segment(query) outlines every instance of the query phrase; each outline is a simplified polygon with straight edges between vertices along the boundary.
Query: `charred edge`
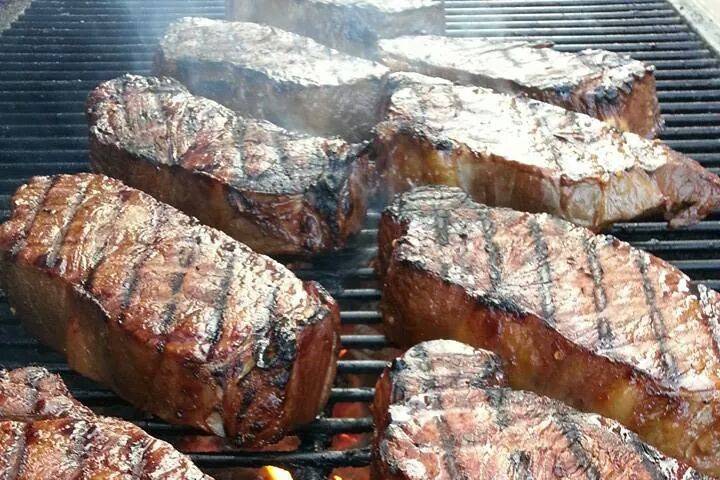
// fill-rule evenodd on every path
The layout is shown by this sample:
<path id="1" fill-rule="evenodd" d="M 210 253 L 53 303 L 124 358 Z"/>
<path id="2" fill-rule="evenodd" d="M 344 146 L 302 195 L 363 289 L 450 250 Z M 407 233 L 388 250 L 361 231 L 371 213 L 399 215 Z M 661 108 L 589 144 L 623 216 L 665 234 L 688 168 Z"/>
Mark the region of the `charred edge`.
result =
<path id="1" fill-rule="evenodd" d="M 494 409 L 496 417 L 495 418 L 495 423 L 501 430 L 507 428 L 510 424 L 510 419 L 506 408 L 507 389 L 503 388 L 493 388 L 486 390 L 489 405 Z"/>
<path id="2" fill-rule="evenodd" d="M 520 450 L 516 450 L 511 452 L 508 458 L 509 462 L 509 466 L 508 475 L 511 480 L 533 480 L 531 468 L 531 457 L 528 452 Z"/>
<path id="3" fill-rule="evenodd" d="M 104 227 L 111 225 L 111 230 L 106 237 L 103 243 L 93 257 L 92 261 L 92 265 L 88 270 L 86 277 L 82 282 L 83 286 L 86 290 L 90 290 L 94 282 L 96 273 L 99 267 L 105 259 L 107 248 L 111 238 L 114 234 L 118 219 L 122 213 L 126 204 L 124 200 L 120 200 L 113 210 L 113 215 L 108 220 Z"/>
<path id="4" fill-rule="evenodd" d="M 16 257 L 25 247 L 27 243 L 27 239 L 35 224 L 39 214 L 43 209 L 48 198 L 50 190 L 56 185 L 59 180 L 59 176 L 54 176 L 44 189 L 31 216 L 27 223 L 23 233 L 10 250 L 11 257 Z"/>
<path id="5" fill-rule="evenodd" d="M 653 449 L 640 440 L 634 433 L 628 432 L 628 441 L 636 452 L 640 455 L 643 466 L 645 470 L 652 480 L 664 480 L 668 478 L 661 468 L 662 459 L 658 452 Z"/>
<path id="6" fill-rule="evenodd" d="M 636 252 L 636 264 L 642 277 L 643 289 L 646 303 L 650 313 L 652 329 L 661 356 L 660 360 L 663 368 L 663 372 L 666 379 L 671 385 L 676 385 L 678 374 L 676 359 L 668 349 L 666 344 L 667 334 L 666 328 L 663 316 L 657 306 L 656 299 L 656 293 L 651 283 L 648 273 L 648 262 L 647 255 L 643 252 Z"/>
<path id="7" fill-rule="evenodd" d="M 585 473 L 587 480 L 600 480 L 601 476 L 597 467 L 593 462 L 588 453 L 583 447 L 581 441 L 581 434 L 573 420 L 565 412 L 558 412 L 554 414 L 555 422 L 568 442 L 570 450 L 576 460 L 578 468 Z"/>
<path id="8" fill-rule="evenodd" d="M 68 210 L 68 213 L 64 220 L 63 224 L 57 236 L 53 241 L 51 249 L 46 256 L 46 266 L 50 268 L 54 267 L 58 260 L 59 253 L 65 242 L 67 234 L 83 202 L 87 196 L 87 192 L 93 180 L 88 180 L 88 181 L 73 200 Z"/>
<path id="9" fill-rule="evenodd" d="M 310 203 L 325 221 L 330 230 L 333 239 L 337 239 L 341 235 L 340 210 L 347 211 L 348 207 L 340 209 L 343 203 L 350 200 L 343 197 L 343 191 L 349 187 L 350 168 L 356 158 L 352 152 L 348 152 L 345 157 L 333 151 L 328 151 L 328 168 L 313 186 L 309 190 Z"/>
<path id="10" fill-rule="evenodd" d="M 25 460 L 28 450 L 29 439 L 30 437 L 33 423 L 25 423 L 22 427 L 22 435 L 19 435 L 18 442 L 18 448 L 17 457 L 14 465 L 12 471 L 15 475 L 9 475 L 8 478 L 15 479 L 23 478 L 23 475 L 25 467 Z"/>
<path id="11" fill-rule="evenodd" d="M 227 309 L 230 291 L 235 272 L 237 260 L 237 254 L 234 250 L 226 266 L 226 274 L 221 283 L 217 298 L 214 306 L 215 328 L 209 336 L 208 360 L 213 359 L 224 328 L 225 318 L 225 312 Z"/>
<path id="12" fill-rule="evenodd" d="M 468 476 L 462 467 L 457 461 L 456 445 L 454 440 L 455 436 L 448 429 L 445 418 L 442 414 L 436 417 L 436 425 L 440 438 L 441 445 L 443 452 L 443 460 L 451 478 L 461 480 L 469 480 Z M 437 390 L 437 382 L 432 371 L 432 362 L 425 345 L 419 344 L 416 348 L 423 372 L 428 375 L 424 375 L 423 388 L 431 390 Z M 438 394 L 437 400 L 441 408 L 442 400 L 441 394 Z"/>
<path id="13" fill-rule="evenodd" d="M 445 246 L 449 244 L 449 212 L 446 210 L 441 210 L 439 209 L 434 212 L 433 219 L 433 229 L 436 237 L 441 245 Z"/>
<path id="14" fill-rule="evenodd" d="M 91 440 L 96 427 L 91 425 L 86 421 L 78 421 L 74 426 L 70 439 L 72 445 L 70 453 L 71 457 L 75 460 L 77 476 L 82 476 L 83 466 L 88 453 L 87 448 L 92 440 Z"/>
<path id="15" fill-rule="evenodd" d="M 488 255 L 490 272 L 489 273 L 492 289 L 495 290 L 500 286 L 502 279 L 501 265 L 503 260 L 500 252 L 494 240 L 494 236 L 496 232 L 496 228 L 491 216 L 489 209 L 482 208 L 478 211 L 485 243 L 485 249 Z"/>
<path id="16" fill-rule="evenodd" d="M 607 295 L 603 284 L 604 274 L 603 268 L 597 255 L 596 244 L 590 235 L 585 235 L 583 239 L 583 245 L 586 255 L 593 282 L 593 289 L 595 309 L 598 314 L 602 314 L 607 306 Z M 609 322 L 607 318 L 600 315 L 597 321 L 598 343 L 602 349 L 606 349 L 611 348 L 614 340 L 614 336 Z"/>
<path id="17" fill-rule="evenodd" d="M 164 350 L 165 344 L 168 336 L 172 334 L 174 325 L 174 316 L 177 308 L 178 294 L 182 286 L 190 266 L 194 260 L 196 252 L 194 246 L 194 242 L 188 249 L 186 254 L 180 263 L 181 271 L 176 272 L 170 282 L 171 288 L 171 296 L 170 300 L 164 309 L 161 319 L 161 331 L 165 332 L 160 344 L 158 346 L 159 351 Z"/>
<path id="18" fill-rule="evenodd" d="M 146 250 L 141 255 L 137 262 L 132 266 L 128 277 L 124 283 L 125 288 L 122 295 L 120 319 L 123 320 L 126 316 L 127 310 L 133 295 L 137 289 L 140 277 L 139 273 L 144 264 L 148 261 L 154 250 L 152 248 L 158 237 L 160 229 L 167 220 L 167 211 L 163 208 L 158 208 L 154 213 L 152 221 L 152 232 L 153 240 L 146 246 Z"/>
<path id="19" fill-rule="evenodd" d="M 542 307 L 544 319 L 548 324 L 555 325 L 555 307 L 552 289 L 552 274 L 549 262 L 549 256 L 548 247 L 543 236 L 541 227 L 535 218 L 530 218 L 528 221 L 530 230 L 534 241 L 535 255 L 535 259 L 538 265 L 538 276 L 539 286 L 542 296 Z"/>

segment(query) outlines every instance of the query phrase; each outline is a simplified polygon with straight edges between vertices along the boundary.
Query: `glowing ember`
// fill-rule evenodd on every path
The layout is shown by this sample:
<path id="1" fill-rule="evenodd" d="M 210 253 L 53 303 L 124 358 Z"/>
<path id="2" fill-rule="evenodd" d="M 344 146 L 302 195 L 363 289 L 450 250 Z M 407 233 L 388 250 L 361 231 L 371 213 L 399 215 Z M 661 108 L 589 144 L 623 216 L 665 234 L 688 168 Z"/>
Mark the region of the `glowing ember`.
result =
<path id="1" fill-rule="evenodd" d="M 258 480 L 292 480 L 292 475 L 287 471 L 283 469 L 277 467 L 269 466 L 264 466 L 259 472 Z"/>
<path id="2" fill-rule="evenodd" d="M 346 356 L 348 352 L 348 350 L 346 349 L 341 349 L 339 352 L 339 358 L 342 358 Z"/>

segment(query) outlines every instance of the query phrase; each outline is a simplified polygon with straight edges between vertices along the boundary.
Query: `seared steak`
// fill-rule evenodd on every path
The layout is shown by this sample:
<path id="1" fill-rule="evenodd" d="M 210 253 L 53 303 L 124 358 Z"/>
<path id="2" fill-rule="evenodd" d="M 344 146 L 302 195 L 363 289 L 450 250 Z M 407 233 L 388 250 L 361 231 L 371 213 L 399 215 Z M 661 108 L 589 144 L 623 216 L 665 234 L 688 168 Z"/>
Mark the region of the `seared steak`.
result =
<path id="1" fill-rule="evenodd" d="M 552 478 L 585 479 L 687 480 L 705 478 L 692 469 L 662 454 L 614 421 L 597 415 L 579 412 L 559 402 L 524 391 L 515 391 L 505 387 L 494 354 L 450 341 L 434 341 L 415 346 L 389 368 L 378 383 L 374 409 L 378 427 L 374 463 L 374 478 L 393 480 L 531 479 Z"/>
<path id="2" fill-rule="evenodd" d="M 24 368 L 10 371 L 0 370 L 0 477 L 21 480 L 116 479 L 212 480 L 194 466 L 189 459 L 165 443 L 150 436 L 134 425 L 118 419 L 97 416 L 73 398 L 60 378 L 41 368 Z"/>
<path id="3" fill-rule="evenodd" d="M 442 2 L 437 0 L 265 0 L 261 2 L 254 0 L 226 0 L 227 19 L 268 24 L 312 38 L 321 43 L 353 55 L 372 58 L 377 55 L 378 40 L 382 38 L 391 38 L 403 35 L 428 33 L 440 34 L 444 33 L 445 20 Z"/>
<path id="4" fill-rule="evenodd" d="M 541 102 L 492 92 L 482 88 L 428 83 L 397 89 L 391 97 L 387 120 L 376 126 L 376 146 L 378 167 L 388 189 L 395 192 L 420 184 L 443 184 L 462 187 L 480 202 L 535 212 L 548 212 L 594 230 L 599 230 L 613 223 L 662 212 L 673 227 L 694 223 L 718 206 L 720 199 L 720 179 L 689 158 L 656 141 L 649 141 L 631 133 L 622 133 L 596 119 Z"/>
<path id="5" fill-rule="evenodd" d="M 259 252 L 277 254 L 312 253 L 341 247 L 350 235 L 360 229 L 365 215 L 369 162 L 359 146 L 352 146 L 341 140 L 318 138 L 288 132 L 268 122 L 242 118 L 213 101 L 190 94 L 185 87 L 173 79 L 126 75 L 99 85 L 89 96 L 87 110 L 90 132 L 90 158 L 94 169 L 144 191 L 225 232 Z"/>
<path id="6" fill-rule="evenodd" d="M 382 215 L 379 234 L 380 268 L 385 269 L 381 306 L 388 335 L 395 343 L 406 347 L 425 340 L 447 337 L 497 352 L 504 361 L 510 385 L 561 400 L 574 407 L 616 419 L 658 449 L 708 473 L 720 475 L 720 361 L 718 357 L 720 293 L 692 284 L 688 277 L 669 264 L 610 236 L 598 235 L 546 214 L 531 214 L 477 204 L 458 188 L 424 187 L 402 195 Z"/>
<path id="7" fill-rule="evenodd" d="M 530 97 L 603 120 L 620 129 L 653 138 L 662 123 L 655 88 L 654 67 L 613 52 L 598 50 L 586 50 L 576 53 L 561 52 L 553 49 L 551 43 L 491 38 L 454 38 L 438 36 L 405 36 L 379 41 L 379 54 L 384 64 L 398 71 L 414 71 L 428 75 L 443 77 L 462 84 L 492 88 L 496 91 L 515 94 L 521 93 Z"/>
<path id="8" fill-rule="evenodd" d="M 213 99 L 245 116 L 263 118 L 283 127 L 324 136 L 340 135 L 350 140 L 365 139 L 382 114 L 386 67 L 370 61 L 350 56 L 320 44 L 311 39 L 269 26 L 242 22 L 229 22 L 199 18 L 184 18 L 170 26 L 161 42 L 156 58 L 155 72 L 179 79 L 192 93 Z"/>
<path id="9" fill-rule="evenodd" d="M 83 174 L 36 177 L 18 190 L 12 201 L 12 217 L 0 227 L 1 283 L 10 304 L 24 322 L 25 327 L 46 344 L 66 354 L 69 365 L 81 373 L 108 386 L 136 406 L 169 422 L 196 427 L 250 446 L 272 442 L 297 425 L 311 421 L 325 403 L 334 374 L 339 316 L 336 304 L 318 284 L 301 282 L 287 268 L 139 191 L 102 175 Z"/>

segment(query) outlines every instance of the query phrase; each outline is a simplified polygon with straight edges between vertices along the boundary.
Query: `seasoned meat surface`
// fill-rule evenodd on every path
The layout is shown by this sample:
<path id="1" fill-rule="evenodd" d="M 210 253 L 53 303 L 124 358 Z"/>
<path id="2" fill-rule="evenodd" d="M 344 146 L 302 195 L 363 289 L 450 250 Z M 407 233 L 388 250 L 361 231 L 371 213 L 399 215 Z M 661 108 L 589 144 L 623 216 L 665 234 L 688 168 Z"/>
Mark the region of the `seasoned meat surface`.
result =
<path id="1" fill-rule="evenodd" d="M 415 84 L 398 89 L 391 97 L 387 120 L 376 126 L 375 148 L 378 156 L 377 163 L 387 189 L 397 193 L 414 185 L 439 184 L 462 187 L 480 202 L 535 212 L 548 212 L 594 230 L 600 230 L 615 222 L 624 221 L 661 212 L 673 227 L 695 223 L 719 205 L 720 179 L 689 158 L 672 150 L 660 142 L 647 140 L 631 133 L 622 133 L 596 119 L 541 102 L 492 92 L 482 88 L 419 81 L 416 76 Z"/>
<path id="2" fill-rule="evenodd" d="M 321 43 L 344 52 L 362 57 L 373 58 L 377 56 L 378 39 L 415 34 L 443 34 L 445 23 L 444 10 L 441 1 L 430 0 L 267 0 L 260 2 L 253 0 L 227 0 L 226 9 L 229 20 L 263 23 L 271 25 L 312 38 Z"/>
<path id="3" fill-rule="evenodd" d="M 505 386 L 497 357 L 487 351 L 479 350 L 451 341 L 433 341 L 416 345 L 386 370 L 377 385 L 374 409 L 378 427 L 373 467 L 375 479 L 410 480 L 509 479 L 629 479 L 646 480 L 707 478 L 685 465 L 665 456 L 614 421 L 594 414 L 582 413 L 559 402 L 528 392 L 511 390 Z M 466 368 L 478 376 L 466 375 Z M 408 390 L 408 378 L 413 379 Z"/>
<path id="4" fill-rule="evenodd" d="M 212 480 L 194 466 L 189 459 L 165 443 L 150 436 L 133 424 L 117 419 L 97 416 L 71 396 L 61 379 L 42 368 L 30 367 L 0 372 L 0 477 L 22 480 L 123 479 L 202 480 Z"/>
<path id="5" fill-rule="evenodd" d="M 573 53 L 554 50 L 551 43 L 544 42 L 491 38 L 457 38 L 428 35 L 424 36 L 410 36 L 381 40 L 379 44 L 380 57 L 385 64 L 395 71 L 415 71 L 423 74 L 442 77 L 463 84 L 490 88 L 498 92 L 520 94 L 603 120 L 621 130 L 633 132 L 646 137 L 654 137 L 662 124 L 655 88 L 654 67 L 613 52 L 598 50 L 589 50 Z"/>
<path id="6" fill-rule="evenodd" d="M 353 141 L 369 137 L 370 130 L 381 117 L 384 98 L 384 85 L 387 68 L 371 61 L 350 56 L 320 44 L 311 39 L 270 26 L 246 22 L 230 22 L 200 18 L 185 18 L 170 25 L 160 44 L 155 63 L 155 72 L 179 79 L 192 93 L 213 99 L 245 116 L 263 118 L 288 129 L 324 136 L 341 136 Z"/>
<path id="7" fill-rule="evenodd" d="M 94 169 L 144 191 L 221 230 L 262 253 L 279 254 L 307 254 L 341 247 L 350 235 L 360 229 L 365 216 L 368 175 L 368 159 L 359 146 L 352 146 L 341 140 L 313 137 L 289 132 L 266 121 L 245 119 L 213 101 L 191 95 L 183 85 L 173 79 L 127 75 L 99 85 L 89 96 L 87 110 L 90 132 L 90 157 Z"/>
<path id="8" fill-rule="evenodd" d="M 503 360 L 510 385 L 561 400 L 576 408 L 614 418 L 661 451 L 711 475 L 720 475 L 720 458 L 716 455 L 720 439 L 720 362 L 718 355 L 720 293 L 692 284 L 688 277 L 671 265 L 610 236 L 596 234 L 546 214 L 531 214 L 477 204 L 458 188 L 422 187 L 402 195 L 382 214 L 379 235 L 380 269 L 383 277 L 382 308 L 387 335 L 399 346 L 410 346 L 420 341 L 442 338 L 453 339 L 497 352 Z"/>
<path id="9" fill-rule="evenodd" d="M 10 304 L 28 330 L 46 344 L 64 353 L 72 369 L 109 386 L 131 403 L 171 423 L 184 424 L 236 440 L 239 444 L 255 446 L 278 440 L 295 426 L 312 420 L 325 403 L 334 376 L 339 316 L 336 304 L 318 284 L 301 282 L 287 268 L 146 194 L 102 175 L 81 174 L 34 178 L 13 195 L 11 218 L 0 227 L 0 281 Z"/>

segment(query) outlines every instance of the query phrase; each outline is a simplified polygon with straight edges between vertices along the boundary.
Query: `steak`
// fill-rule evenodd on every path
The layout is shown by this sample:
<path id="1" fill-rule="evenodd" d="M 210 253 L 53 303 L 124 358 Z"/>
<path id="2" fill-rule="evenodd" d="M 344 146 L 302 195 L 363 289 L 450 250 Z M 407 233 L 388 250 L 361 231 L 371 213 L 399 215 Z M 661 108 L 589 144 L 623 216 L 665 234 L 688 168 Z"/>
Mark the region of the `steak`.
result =
<path id="1" fill-rule="evenodd" d="M 601 235 L 545 214 L 533 214 L 476 204 L 460 189 L 445 187 L 422 187 L 399 196 L 382 214 L 379 235 L 379 267 L 383 276 L 382 308 L 387 336 L 402 348 L 430 339 L 453 339 L 498 353 L 504 362 L 509 384 L 516 389 L 529 390 L 567 403 L 573 407 L 615 419 L 664 453 L 707 473 L 720 475 L 720 362 L 718 354 L 720 335 L 720 294 L 701 285 L 695 286 L 685 274 L 667 263 L 611 236 Z"/>
<path id="2" fill-rule="evenodd" d="M 282 127 L 323 136 L 341 136 L 351 140 L 367 139 L 371 129 L 381 117 L 385 98 L 383 87 L 388 70 L 380 64 L 347 55 L 320 44 L 309 38 L 268 26 L 243 22 L 229 22 L 199 18 L 185 18 L 170 25 L 160 44 L 155 63 L 156 73 L 173 77 L 185 84 L 192 93 L 213 99 L 245 116 L 266 119 Z"/>
<path id="3" fill-rule="evenodd" d="M 520 94 L 603 120 L 621 130 L 633 132 L 646 137 L 654 137 L 662 124 L 655 88 L 654 67 L 613 52 L 598 50 L 586 50 L 576 53 L 561 52 L 553 49 L 551 43 L 491 38 L 454 38 L 438 36 L 405 36 L 398 38 L 380 40 L 379 54 L 383 62 L 395 71 L 415 71 L 423 74 L 442 77 L 463 84 L 490 88 L 498 92 Z"/>
<path id="4" fill-rule="evenodd" d="M 413 34 L 443 34 L 445 25 L 444 10 L 441 1 L 433 0 L 268 0 L 261 2 L 254 0 L 226 0 L 227 19 L 268 24 L 312 38 L 321 43 L 343 52 L 362 57 L 373 58 L 377 55 L 378 40 Z"/>
<path id="5" fill-rule="evenodd" d="M 348 237 L 360 229 L 366 210 L 366 191 L 369 167 L 367 157 L 360 146 L 352 146 L 339 139 L 326 139 L 291 133 L 268 122 L 242 118 L 213 101 L 190 94 L 185 87 L 173 79 L 126 75 L 99 85 L 89 96 L 87 110 L 90 133 L 90 158 L 94 169 L 144 191 L 245 243 L 256 251 L 273 254 L 307 254 L 336 249 L 344 245 Z"/>
<path id="6" fill-rule="evenodd" d="M 134 405 L 172 423 L 186 425 L 231 438 L 243 446 L 258 446 L 276 441 L 299 424 L 312 421 L 326 401 L 335 371 L 339 321 L 338 306 L 318 284 L 301 281 L 282 265 L 138 190 L 101 175 L 81 174 L 33 178 L 13 195 L 11 218 L 0 227 L 0 284 L 25 327 L 45 344 L 65 354 L 71 368 L 110 387 Z"/>
<path id="7" fill-rule="evenodd" d="M 168 444 L 150 436 L 133 424 L 117 419 L 98 416 L 72 397 L 61 379 L 42 368 L 29 367 L 8 371 L 0 370 L 0 477 L 19 480 L 70 479 L 119 479 L 212 480 L 193 465 L 191 461 Z"/>
<path id="8" fill-rule="evenodd" d="M 705 477 L 680 462 L 665 456 L 614 421 L 594 414 L 582 413 L 559 402 L 528 392 L 511 390 L 504 385 L 496 357 L 492 353 L 450 341 L 433 341 L 415 346 L 389 368 L 378 383 L 374 407 L 378 429 L 373 466 L 375 479 L 401 480 L 538 479 L 543 478 L 659 480 L 664 479 L 700 479 Z"/>
<path id="9" fill-rule="evenodd" d="M 461 187 L 481 203 L 535 212 L 548 212 L 597 231 L 617 222 L 662 213 L 673 227 L 695 223 L 720 204 L 720 179 L 689 158 L 656 141 L 646 140 L 632 133 L 622 133 L 596 119 L 541 102 L 492 92 L 483 88 L 442 84 L 435 81 L 420 82 L 416 79 L 415 85 L 399 89 L 391 96 L 387 119 L 376 127 L 375 147 L 378 167 L 385 186 L 391 192 L 403 191 L 414 185 L 441 184 Z"/>

